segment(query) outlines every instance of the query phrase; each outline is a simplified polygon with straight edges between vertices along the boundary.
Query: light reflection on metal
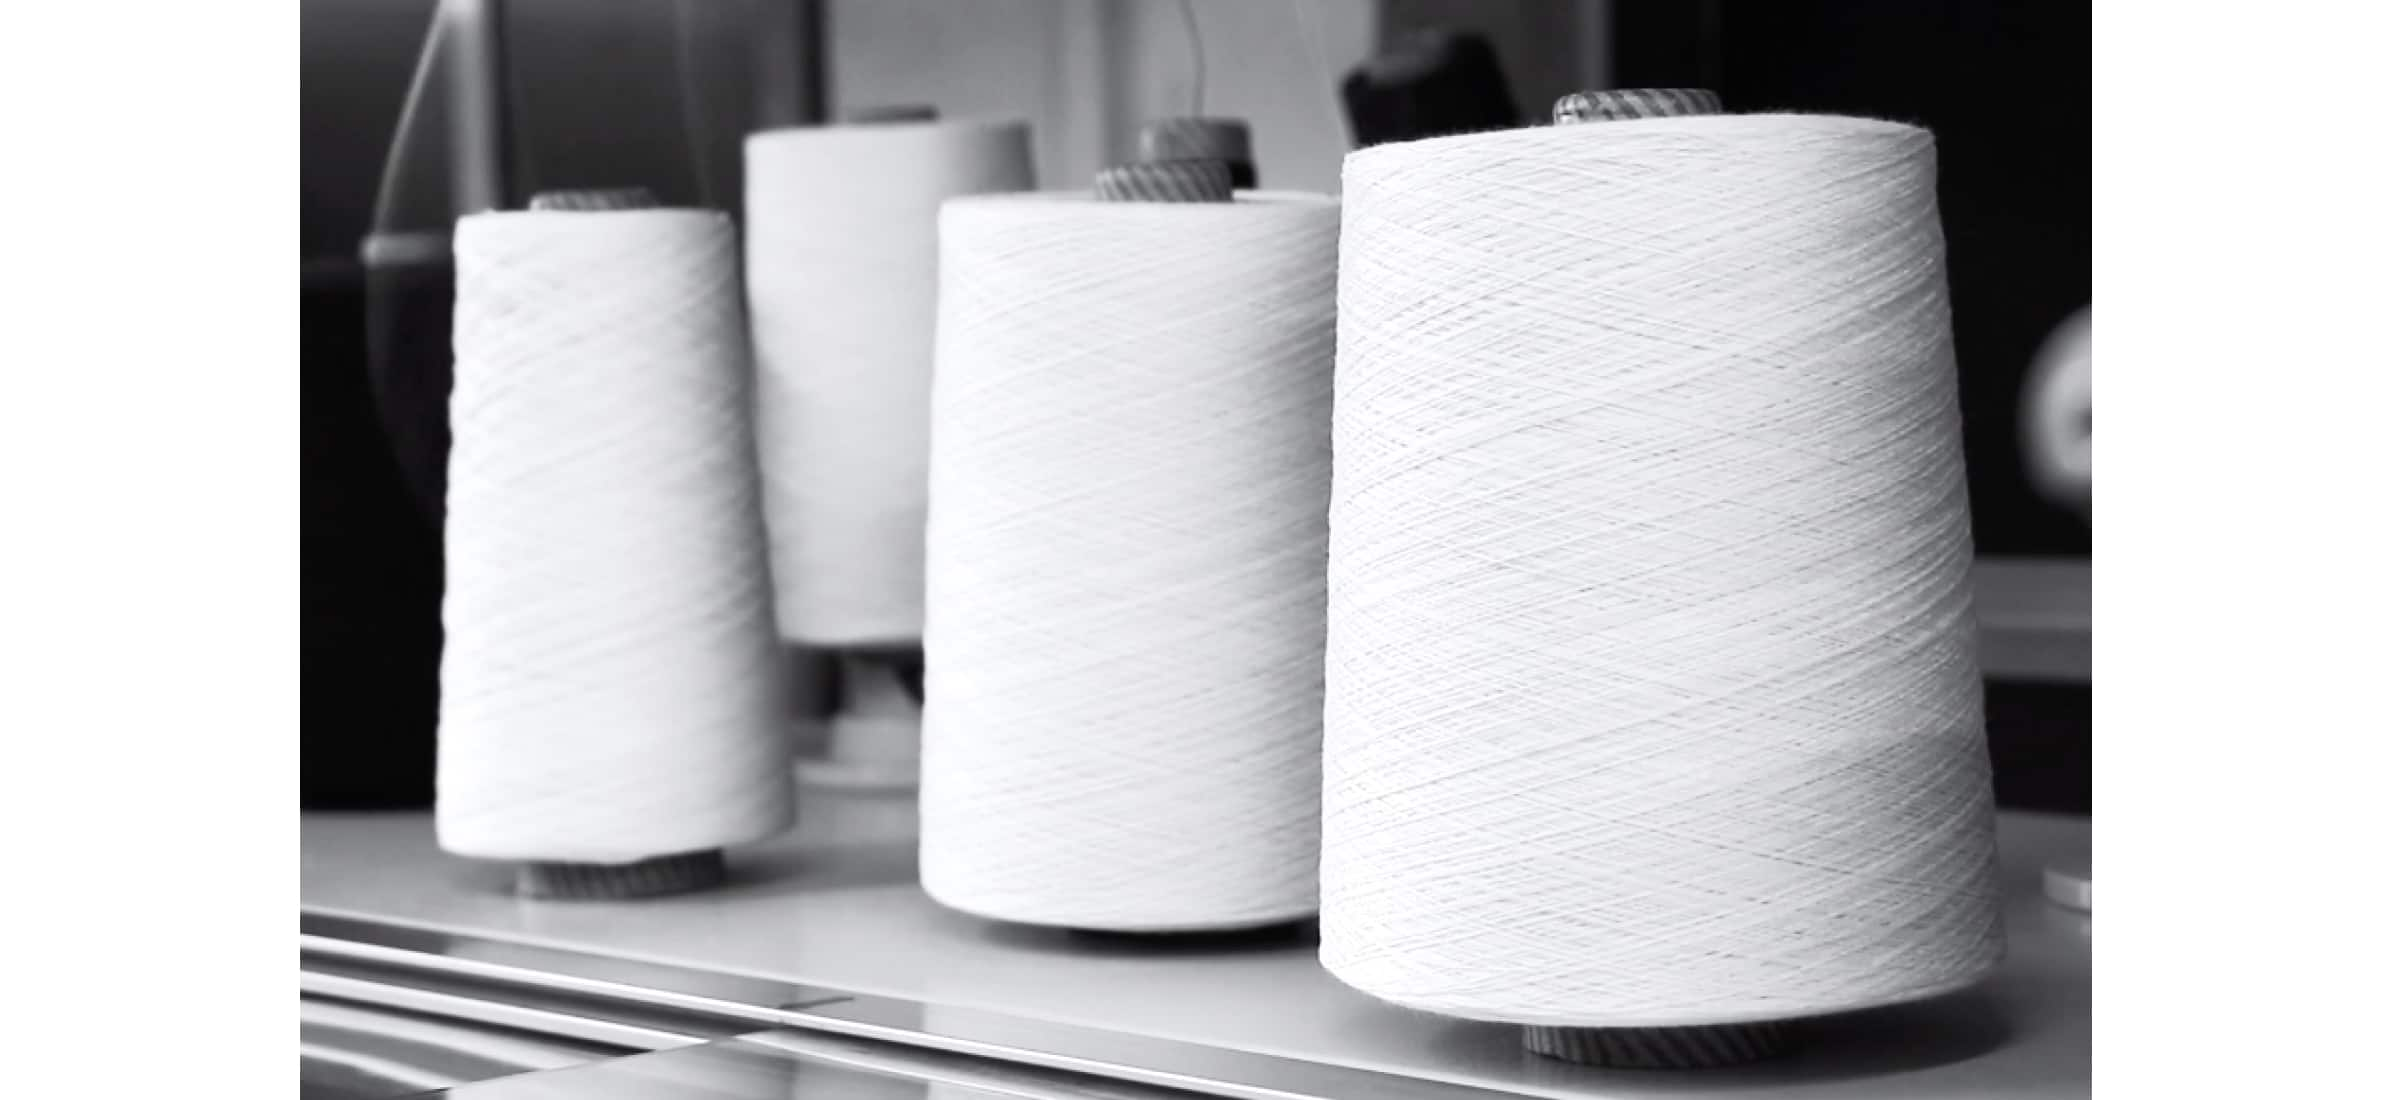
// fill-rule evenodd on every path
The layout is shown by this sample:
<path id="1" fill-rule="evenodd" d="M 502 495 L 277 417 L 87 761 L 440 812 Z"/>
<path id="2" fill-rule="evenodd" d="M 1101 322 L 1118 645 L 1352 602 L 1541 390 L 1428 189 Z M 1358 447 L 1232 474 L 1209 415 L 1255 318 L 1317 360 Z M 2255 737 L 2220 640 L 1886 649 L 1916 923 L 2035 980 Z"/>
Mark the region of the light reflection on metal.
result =
<path id="1" fill-rule="evenodd" d="M 1318 1100 L 1331 1097 L 1368 1096 L 1399 1100 L 1471 1100 L 1521 1094 L 1358 1069 L 835 989 L 512 943 L 303 908 L 301 926 L 303 969 L 310 958 L 364 964 L 412 974 L 432 974 L 693 1013 L 712 1018 L 815 1032 L 1242 1100 Z"/>

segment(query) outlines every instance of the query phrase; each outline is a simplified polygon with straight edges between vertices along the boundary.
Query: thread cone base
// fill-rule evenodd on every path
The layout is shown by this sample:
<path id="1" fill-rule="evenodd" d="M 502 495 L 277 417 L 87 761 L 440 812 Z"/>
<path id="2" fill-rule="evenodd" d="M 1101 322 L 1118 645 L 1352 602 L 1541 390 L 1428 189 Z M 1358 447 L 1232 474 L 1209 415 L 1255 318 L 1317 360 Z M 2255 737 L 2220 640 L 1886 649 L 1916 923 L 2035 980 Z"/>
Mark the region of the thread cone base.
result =
<path id="1" fill-rule="evenodd" d="M 1609 1068 L 1660 1069 L 1695 1069 L 1735 1065 L 1781 1056 L 1791 1049 L 1789 1029 L 1781 1022 L 1644 1028 L 1594 1028 L 1530 1027 L 1523 1029 L 1526 1048 L 1537 1054 L 1569 1062 Z"/>
<path id="2" fill-rule="evenodd" d="M 1231 948 L 1317 938 L 1313 916 L 1289 918 L 1277 918 L 1258 923 L 1229 925 L 1220 927 L 1155 930 L 1064 927 L 1060 930 L 1073 937 L 1093 944 L 1164 950 L 1178 949 Z"/>
<path id="3" fill-rule="evenodd" d="M 529 897 L 565 900 L 606 900 L 656 896 L 705 889 L 722 884 L 728 877 L 726 860 L 721 849 L 672 854 L 626 864 L 596 864 L 530 861 L 517 867 L 516 892 Z"/>

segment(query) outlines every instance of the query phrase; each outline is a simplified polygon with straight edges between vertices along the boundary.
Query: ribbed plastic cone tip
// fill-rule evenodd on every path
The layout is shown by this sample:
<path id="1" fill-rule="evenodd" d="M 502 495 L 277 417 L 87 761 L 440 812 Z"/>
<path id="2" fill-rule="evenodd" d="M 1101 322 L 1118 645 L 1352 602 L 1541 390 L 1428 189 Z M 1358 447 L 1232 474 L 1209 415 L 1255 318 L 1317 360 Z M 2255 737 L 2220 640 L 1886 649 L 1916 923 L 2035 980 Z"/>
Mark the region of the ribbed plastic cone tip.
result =
<path id="1" fill-rule="evenodd" d="M 1093 188 L 1099 200 L 1109 202 L 1202 203 L 1206 202 L 1225 203 L 1233 200 L 1232 176 L 1228 166 L 1219 160 L 1174 160 L 1120 165 L 1100 171 Z"/>
<path id="2" fill-rule="evenodd" d="M 1151 162 L 1217 160 L 1227 165 L 1234 189 L 1252 189 L 1257 183 L 1249 128 L 1243 120 L 1238 118 L 1181 116 L 1154 120 L 1141 129 L 1138 142 L 1138 161 Z"/>
<path id="3" fill-rule="evenodd" d="M 656 208 L 661 204 L 652 191 L 644 187 L 571 189 L 545 191 L 533 195 L 528 205 L 533 211 L 596 212 L 635 210 Z"/>
<path id="4" fill-rule="evenodd" d="M 1664 88 L 1660 89 L 1621 89 L 1576 92 L 1561 97 L 1554 105 L 1553 120 L 1556 125 L 1586 122 L 1722 114 L 1721 99 L 1712 91 L 1701 89 Z"/>

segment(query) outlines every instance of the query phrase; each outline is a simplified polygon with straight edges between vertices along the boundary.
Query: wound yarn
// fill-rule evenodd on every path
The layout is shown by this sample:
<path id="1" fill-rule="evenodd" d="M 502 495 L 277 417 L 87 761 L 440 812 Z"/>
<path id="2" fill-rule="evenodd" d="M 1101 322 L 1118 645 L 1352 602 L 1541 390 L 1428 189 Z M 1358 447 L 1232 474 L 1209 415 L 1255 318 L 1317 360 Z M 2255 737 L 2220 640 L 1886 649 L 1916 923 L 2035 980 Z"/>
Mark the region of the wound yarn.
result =
<path id="1" fill-rule="evenodd" d="M 458 281 L 447 533 L 447 578 L 436 820 L 441 847 L 459 855 L 549 863 L 641 865 L 644 878 L 705 863 L 680 857 L 766 837 L 792 822 L 792 793 L 751 436 L 736 234 L 728 218 L 705 210 L 491 212 L 461 219 L 456 234 Z"/>
<path id="2" fill-rule="evenodd" d="M 942 211 L 941 297 L 932 421 L 921 843 L 922 884 L 943 905 L 1000 920 L 1093 930 L 1158 932 L 1259 926 L 1308 916 L 1316 906 L 1323 577 L 1338 207 L 1324 196 L 1247 192 L 1234 202 L 1100 202 L 1083 193 L 952 199 Z"/>
<path id="3" fill-rule="evenodd" d="M 1854 118 L 1750 115 L 1645 119 L 1470 135 L 1364 149 L 1345 160 L 1325 697 L 1321 960 L 1337 978 L 1382 1000 L 1448 1016 L 1554 1027 L 1646 1028 L 1784 1019 L 1924 997 L 1980 978 L 2002 955 L 1990 784 L 1968 583 L 1971 548 L 1931 135 L 1909 126 Z"/>
<path id="4" fill-rule="evenodd" d="M 955 195 L 1022 190 L 1032 185 L 1028 126 L 1015 121 L 895 119 L 864 124 L 780 129 L 751 134 L 746 141 L 747 295 L 757 369 L 756 438 L 762 467 L 778 630 L 785 640 L 834 647 L 910 644 L 922 633 L 922 565 L 930 375 L 937 286 L 937 215 L 940 202 Z"/>

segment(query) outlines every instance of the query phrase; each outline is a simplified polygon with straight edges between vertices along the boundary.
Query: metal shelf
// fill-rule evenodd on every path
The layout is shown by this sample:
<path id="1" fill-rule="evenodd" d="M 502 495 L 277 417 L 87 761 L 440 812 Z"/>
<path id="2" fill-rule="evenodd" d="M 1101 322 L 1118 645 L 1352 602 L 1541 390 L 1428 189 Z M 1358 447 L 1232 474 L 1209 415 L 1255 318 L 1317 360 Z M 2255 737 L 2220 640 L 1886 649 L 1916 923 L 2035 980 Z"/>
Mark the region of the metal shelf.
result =
<path id="1" fill-rule="evenodd" d="M 303 894 L 315 954 L 326 940 L 350 940 L 349 961 L 373 963 L 373 935 L 344 935 L 334 916 L 422 938 L 381 948 L 572 982 L 595 981 L 663 1008 L 718 1014 L 744 1004 L 742 1023 L 1003 1059 L 1227 1096 L 1352 1095 L 1468 1096 L 1487 1092 L 1553 1098 L 1746 1097 L 1758 1086 L 1791 1098 L 2049 1097 L 2085 1095 L 2090 1085 L 2090 919 L 2048 904 L 2040 894 L 2043 868 L 2090 852 L 2090 824 L 2082 818 L 2004 812 L 2000 824 L 2011 947 L 2005 966 L 1986 984 L 1950 997 L 1812 1021 L 1805 1050 L 1789 1060 L 1711 1073 L 1594 1070 L 1525 1053 L 1516 1028 L 1431 1017 L 1378 1003 L 1328 977 L 1308 936 L 1170 948 L 998 925 L 940 909 L 917 887 L 912 800 L 806 790 L 795 832 L 734 854 L 734 883 L 706 894 L 628 903 L 539 903 L 512 896 L 507 868 L 459 860 L 438 851 L 428 814 L 310 814 L 303 821 Z M 745 983 L 743 993 L 708 993 L 726 983 Z"/>

